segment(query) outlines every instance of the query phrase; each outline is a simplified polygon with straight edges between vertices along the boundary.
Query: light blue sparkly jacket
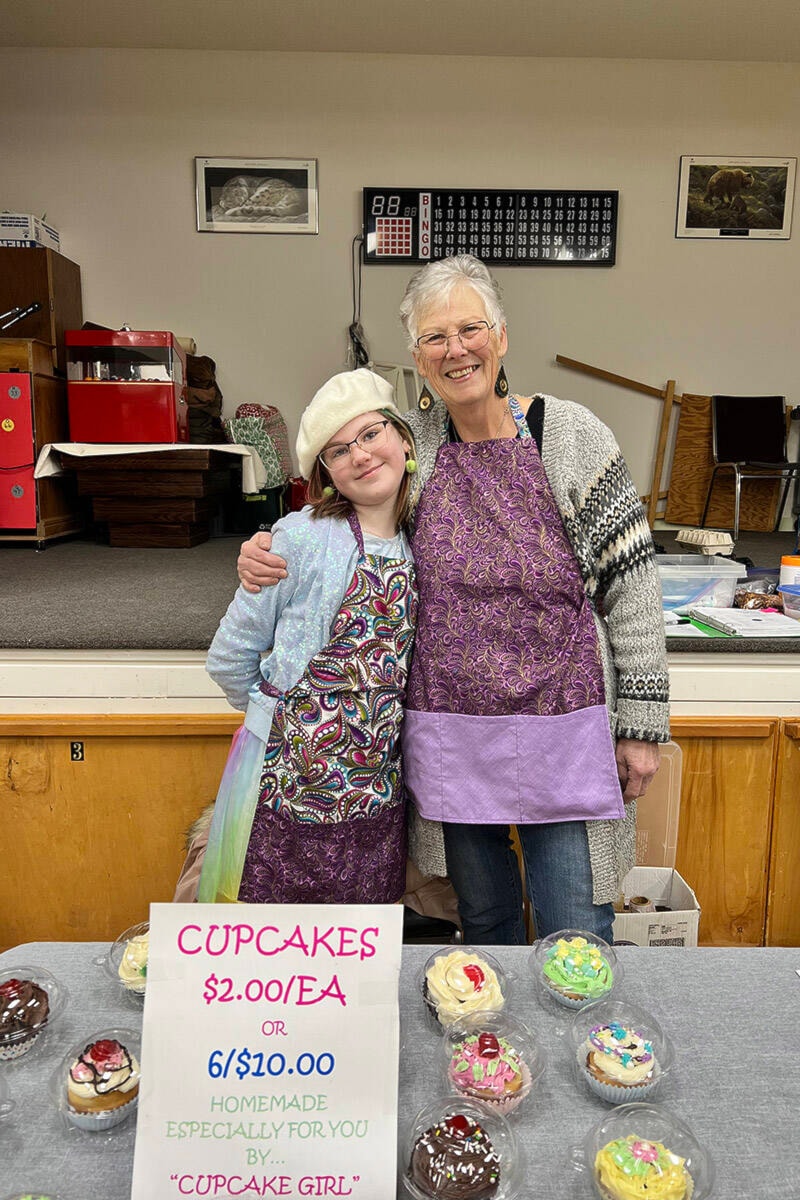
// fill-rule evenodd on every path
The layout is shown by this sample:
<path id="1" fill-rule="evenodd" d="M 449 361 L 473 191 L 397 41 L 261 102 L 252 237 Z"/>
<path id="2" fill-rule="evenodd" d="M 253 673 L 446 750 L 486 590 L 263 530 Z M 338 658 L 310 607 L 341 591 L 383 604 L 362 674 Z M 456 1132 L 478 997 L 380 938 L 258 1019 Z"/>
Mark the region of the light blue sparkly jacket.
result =
<path id="1" fill-rule="evenodd" d="M 288 577 L 254 595 L 239 587 L 212 641 L 206 664 L 208 673 L 224 692 L 231 706 L 245 712 L 245 726 L 266 742 L 277 698 L 264 694 L 258 686 L 263 678 L 283 693 L 297 683 L 311 658 L 328 643 L 332 624 L 354 572 L 358 557 L 358 545 L 347 521 L 335 518 L 311 519 L 309 507 L 299 513 L 291 513 L 273 526 L 272 552 L 281 556 L 290 564 Z M 365 551 L 373 553 L 388 553 L 388 543 L 365 536 Z M 403 539 L 405 556 L 412 558 L 407 542 Z"/>

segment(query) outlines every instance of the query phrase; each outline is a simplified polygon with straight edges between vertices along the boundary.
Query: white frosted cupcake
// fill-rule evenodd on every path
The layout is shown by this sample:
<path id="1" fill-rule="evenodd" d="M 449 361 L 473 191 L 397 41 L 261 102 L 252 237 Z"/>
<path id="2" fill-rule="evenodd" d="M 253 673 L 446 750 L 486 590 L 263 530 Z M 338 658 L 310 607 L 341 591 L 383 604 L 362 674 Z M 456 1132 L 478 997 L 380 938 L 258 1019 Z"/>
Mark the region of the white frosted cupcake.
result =
<path id="1" fill-rule="evenodd" d="M 108 1130 L 125 1120 L 137 1107 L 140 1077 L 139 1065 L 135 1056 L 116 1038 L 102 1037 L 90 1043 L 70 1062 L 66 1082 L 66 1116 L 68 1121 L 78 1128 L 94 1132 Z"/>
<path id="2" fill-rule="evenodd" d="M 128 991 L 138 995 L 143 995 L 146 989 L 147 966 L 149 947 L 149 930 L 132 937 L 126 943 L 117 970 L 118 976 L 123 985 Z"/>
<path id="3" fill-rule="evenodd" d="M 643 1034 L 616 1021 L 594 1026 L 578 1052 L 579 1066 L 590 1089 L 609 1102 L 619 1104 L 638 1101 L 650 1096 L 657 1086 L 660 1070 L 652 1042 Z"/>
<path id="4" fill-rule="evenodd" d="M 499 964 L 488 955 L 478 953 L 468 947 L 446 953 L 437 953 L 428 959 L 423 972 L 422 993 L 429 1012 L 443 1028 L 472 1013 L 485 1010 L 500 1011 L 505 1005 L 505 977 Z"/>

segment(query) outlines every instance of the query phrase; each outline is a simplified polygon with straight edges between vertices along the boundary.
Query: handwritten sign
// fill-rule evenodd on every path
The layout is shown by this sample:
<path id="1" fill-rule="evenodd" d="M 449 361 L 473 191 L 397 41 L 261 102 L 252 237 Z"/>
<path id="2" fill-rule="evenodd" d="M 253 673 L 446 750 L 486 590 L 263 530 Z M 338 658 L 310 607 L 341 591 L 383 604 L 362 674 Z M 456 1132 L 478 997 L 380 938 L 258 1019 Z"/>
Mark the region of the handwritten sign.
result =
<path id="1" fill-rule="evenodd" d="M 396 1193 L 396 1147 L 399 1038 L 398 993 L 402 931 L 402 906 L 360 906 L 152 904 L 142 1047 L 142 1076 L 131 1200 L 175 1200 L 179 1197 L 352 1197 L 356 1200 L 394 1200 Z"/>

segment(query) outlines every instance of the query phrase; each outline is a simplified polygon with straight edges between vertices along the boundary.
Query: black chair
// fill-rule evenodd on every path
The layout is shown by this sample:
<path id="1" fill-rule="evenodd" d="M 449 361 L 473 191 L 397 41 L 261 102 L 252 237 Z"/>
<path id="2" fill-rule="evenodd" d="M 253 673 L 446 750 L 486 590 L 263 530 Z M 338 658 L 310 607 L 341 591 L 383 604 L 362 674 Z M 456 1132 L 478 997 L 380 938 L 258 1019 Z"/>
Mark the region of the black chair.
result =
<path id="1" fill-rule="evenodd" d="M 749 397 L 714 395 L 712 399 L 712 429 L 714 466 L 701 521 L 704 527 L 717 474 L 720 470 L 733 470 L 735 477 L 735 496 L 733 538 L 738 539 L 742 479 L 781 479 L 785 481 L 774 529 L 779 528 L 791 480 L 800 476 L 800 461 L 790 462 L 787 458 L 785 400 L 782 396 Z"/>

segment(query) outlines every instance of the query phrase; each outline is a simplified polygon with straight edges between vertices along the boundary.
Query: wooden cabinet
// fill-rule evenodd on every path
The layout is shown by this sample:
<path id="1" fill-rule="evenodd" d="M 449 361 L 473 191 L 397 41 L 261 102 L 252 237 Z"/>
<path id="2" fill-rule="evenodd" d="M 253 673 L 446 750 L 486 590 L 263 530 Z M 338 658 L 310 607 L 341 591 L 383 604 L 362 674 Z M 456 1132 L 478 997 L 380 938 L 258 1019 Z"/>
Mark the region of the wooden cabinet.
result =
<path id="1" fill-rule="evenodd" d="M 46 443 L 66 440 L 68 435 L 66 381 L 54 376 L 49 346 L 39 341 L 26 339 L 0 339 L 0 540 L 44 543 L 49 539 L 78 531 L 83 526 L 74 479 L 67 477 L 34 479 L 34 468 L 40 451 Z"/>
<path id="2" fill-rule="evenodd" d="M 13 326 L 11 336 L 39 340 L 49 345 L 54 366 L 61 376 L 66 376 L 64 333 L 65 329 L 79 329 L 83 323 L 80 267 L 52 249 L 0 247 L 0 313 L 19 305 L 26 306 L 38 301 L 40 309 Z"/>
<path id="3" fill-rule="evenodd" d="M 689 717 L 672 719 L 672 736 L 683 752 L 680 820 L 676 868 L 695 891 L 701 907 L 699 943 L 723 946 L 764 944 L 766 920 L 776 756 L 781 721 L 773 717 Z"/>
<path id="4" fill-rule="evenodd" d="M 0 884 L 0 948 L 32 940 L 111 940 L 129 925 L 146 918 L 149 902 L 171 900 L 182 861 L 185 830 L 214 797 L 240 713 L 151 715 L 0 716 L 0 802 L 6 834 Z M 701 906 L 700 943 L 726 946 L 800 945 L 800 718 L 687 716 L 673 718 L 673 738 L 682 748 L 682 794 L 676 867 L 696 892 Z"/>
<path id="5" fill-rule="evenodd" d="M 0 949 L 35 940 L 111 940 L 132 924 L 147 918 L 149 902 L 171 900 L 182 862 L 185 830 L 214 798 L 233 734 L 242 715 L 233 713 L 228 717 L 87 716 L 0 718 L 0 799 L 5 835 L 0 887 Z"/>
<path id="6" fill-rule="evenodd" d="M 783 725 L 778 742 L 775 799 L 773 814 L 767 917 L 766 944 L 780 946 L 800 946 L 800 720 L 786 720 Z"/>

